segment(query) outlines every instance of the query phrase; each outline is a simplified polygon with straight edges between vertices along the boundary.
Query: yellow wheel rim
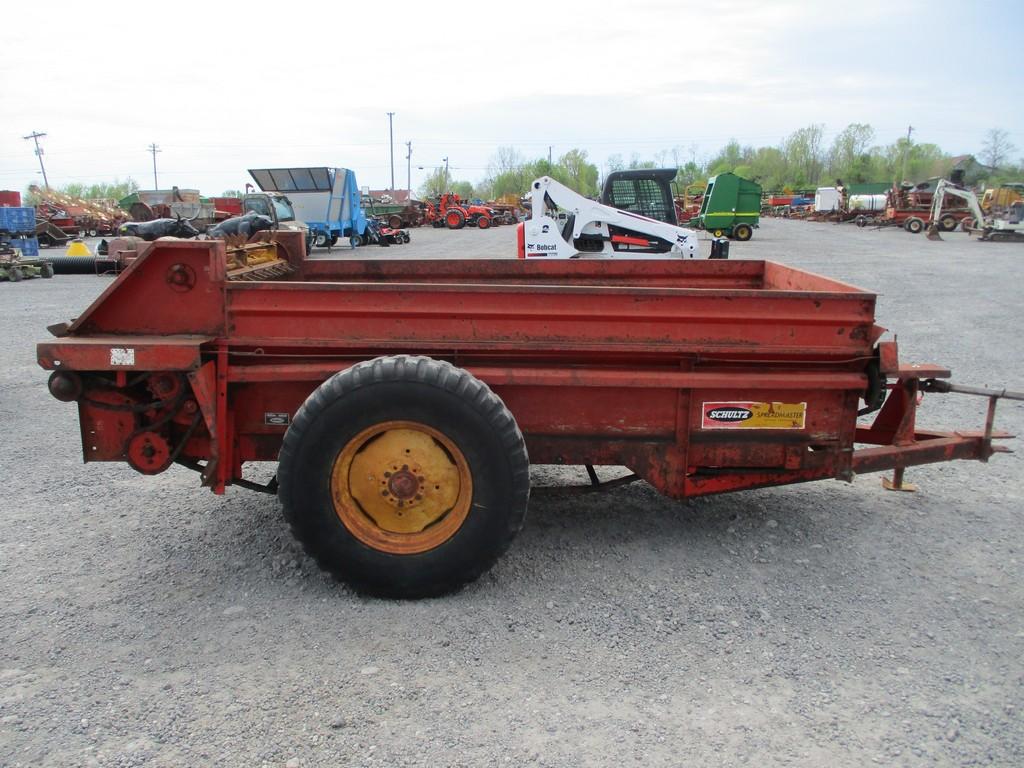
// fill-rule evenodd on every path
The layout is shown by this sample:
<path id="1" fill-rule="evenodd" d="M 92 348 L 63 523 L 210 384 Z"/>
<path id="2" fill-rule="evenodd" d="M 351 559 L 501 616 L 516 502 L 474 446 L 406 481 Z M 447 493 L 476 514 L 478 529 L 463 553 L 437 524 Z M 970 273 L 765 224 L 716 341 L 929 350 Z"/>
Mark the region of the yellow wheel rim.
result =
<path id="1" fill-rule="evenodd" d="M 723 230 L 719 229 L 715 229 L 717 230 L 714 230 L 713 235 L 716 237 L 721 237 L 723 233 Z"/>
<path id="2" fill-rule="evenodd" d="M 332 470 L 331 485 L 332 500 L 339 519 L 356 538 L 374 549 L 395 554 L 415 554 L 433 549 L 448 540 L 463 524 L 471 507 L 472 481 L 465 457 L 450 439 L 435 429 L 417 422 L 387 421 L 364 430 L 349 441 L 337 456 Z"/>

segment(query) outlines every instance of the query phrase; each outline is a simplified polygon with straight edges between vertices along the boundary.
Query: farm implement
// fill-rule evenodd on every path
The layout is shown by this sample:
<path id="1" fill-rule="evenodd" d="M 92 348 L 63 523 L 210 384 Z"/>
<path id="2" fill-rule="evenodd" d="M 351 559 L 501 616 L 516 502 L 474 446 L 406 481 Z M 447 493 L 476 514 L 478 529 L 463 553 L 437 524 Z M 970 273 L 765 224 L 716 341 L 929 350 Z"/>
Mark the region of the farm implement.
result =
<path id="1" fill-rule="evenodd" d="M 905 490 L 904 471 L 918 465 L 962 459 L 986 461 L 1000 449 L 993 423 L 997 402 L 1023 394 L 957 386 L 942 366 L 907 364 L 875 321 L 875 294 L 767 260 L 306 260 L 300 233 L 278 233 L 285 269 L 258 280 L 230 279 L 228 247 L 219 241 L 158 241 L 148 246 L 75 321 L 50 327 L 55 337 L 38 345 L 38 362 L 49 371 L 52 396 L 78 405 L 84 461 L 124 462 L 148 476 L 177 464 L 198 471 L 203 485 L 219 495 L 231 484 L 278 495 L 293 532 L 322 567 L 367 593 L 407 597 L 442 594 L 478 577 L 504 552 L 525 522 L 532 464 L 585 465 L 598 488 L 605 487 L 594 466 L 627 466 L 632 474 L 608 482 L 613 486 L 640 478 L 675 499 L 892 470 L 889 486 Z M 961 392 L 989 399 L 988 419 L 980 432 L 933 430 L 918 425 L 921 392 Z M 278 462 L 277 476 L 267 485 L 245 474 L 249 462 Z"/>

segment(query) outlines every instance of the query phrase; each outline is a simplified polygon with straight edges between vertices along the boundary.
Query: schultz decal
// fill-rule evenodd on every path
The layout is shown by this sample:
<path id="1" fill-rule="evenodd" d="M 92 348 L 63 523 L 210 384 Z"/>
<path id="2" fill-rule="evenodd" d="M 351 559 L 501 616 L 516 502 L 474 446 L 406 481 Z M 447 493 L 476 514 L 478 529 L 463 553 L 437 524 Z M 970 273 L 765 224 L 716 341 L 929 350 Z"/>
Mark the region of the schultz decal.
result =
<path id="1" fill-rule="evenodd" d="M 732 407 L 734 408 L 715 408 L 707 411 L 707 417 L 713 421 L 722 422 L 736 422 L 748 420 L 753 416 L 753 412 L 746 408 Z"/>
<path id="2" fill-rule="evenodd" d="M 290 414 L 286 412 L 265 412 L 264 417 L 265 425 L 276 426 L 286 426 L 290 424 Z"/>
<path id="3" fill-rule="evenodd" d="M 752 401 L 703 402 L 701 428 L 706 430 L 715 429 L 804 429 L 806 421 L 806 403 L 757 402 Z"/>

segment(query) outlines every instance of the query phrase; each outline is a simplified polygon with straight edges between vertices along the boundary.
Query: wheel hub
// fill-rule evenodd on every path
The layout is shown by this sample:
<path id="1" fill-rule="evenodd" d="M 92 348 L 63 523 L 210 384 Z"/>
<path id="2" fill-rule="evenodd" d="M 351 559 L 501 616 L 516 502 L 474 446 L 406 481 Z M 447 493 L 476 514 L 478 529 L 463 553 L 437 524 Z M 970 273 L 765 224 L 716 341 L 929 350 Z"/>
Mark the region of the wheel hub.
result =
<path id="1" fill-rule="evenodd" d="M 468 466 L 461 452 L 447 437 L 428 426 L 411 422 L 384 422 L 359 433 L 339 452 L 332 474 L 332 495 L 338 516 L 354 535 L 375 548 L 398 553 L 413 553 L 432 548 L 446 540 L 457 530 L 468 513 L 472 486 Z"/>
<path id="2" fill-rule="evenodd" d="M 414 470 L 410 470 L 407 465 L 403 465 L 402 469 L 395 473 L 384 471 L 385 479 L 381 483 L 386 483 L 388 491 L 388 500 L 394 499 L 395 504 L 400 506 L 409 501 L 423 499 L 419 493 L 424 481 L 422 475 L 417 475 Z"/>
<path id="3" fill-rule="evenodd" d="M 126 456 L 130 465 L 142 474 L 156 474 L 167 468 L 171 462 L 171 449 L 166 440 L 158 433 L 147 431 L 136 435 L 129 440 L 126 449 Z"/>

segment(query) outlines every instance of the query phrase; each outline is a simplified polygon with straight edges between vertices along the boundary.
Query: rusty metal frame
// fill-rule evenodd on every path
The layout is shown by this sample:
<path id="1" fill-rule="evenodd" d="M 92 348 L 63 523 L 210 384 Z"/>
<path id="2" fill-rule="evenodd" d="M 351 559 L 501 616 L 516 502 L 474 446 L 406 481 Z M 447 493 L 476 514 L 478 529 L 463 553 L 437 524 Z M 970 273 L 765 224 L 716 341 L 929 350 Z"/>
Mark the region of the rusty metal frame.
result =
<path id="1" fill-rule="evenodd" d="M 39 344 L 38 357 L 43 368 L 88 372 L 117 370 L 117 383 L 124 387 L 127 373 L 179 370 L 187 374 L 203 428 L 190 434 L 182 463 L 203 470 L 203 483 L 217 493 L 241 479 L 245 461 L 275 460 L 287 425 L 266 419 L 266 413 L 293 414 L 319 383 L 356 362 L 384 354 L 413 353 L 445 359 L 470 371 L 501 395 L 522 427 L 533 462 L 624 466 L 675 498 L 829 478 L 851 480 L 855 474 L 893 469 L 899 487 L 907 466 L 956 459 L 987 460 L 993 451 L 995 403 L 1016 393 L 970 390 L 942 381 L 950 372 L 936 366 L 901 366 L 895 341 L 877 343 L 884 330 L 874 324 L 874 295 L 836 281 L 769 262 L 723 261 L 524 262 L 518 261 L 304 261 L 288 256 L 296 272 L 283 282 L 228 283 L 222 244 L 176 241 L 152 245 L 56 340 Z M 702 403 L 746 399 L 804 403 L 809 421 L 797 431 L 752 429 L 715 432 L 701 428 Z M 983 394 L 991 399 L 984 433 L 927 432 L 917 427 L 917 397 L 922 390 Z M 857 425 L 857 403 L 870 387 L 872 369 L 895 383 L 870 426 Z M 120 460 L 120 448 L 113 436 L 86 460 Z M 81 402 L 82 419 L 93 425 L 115 417 Z M 113 366 L 110 350 L 134 348 L 135 364 Z"/>

